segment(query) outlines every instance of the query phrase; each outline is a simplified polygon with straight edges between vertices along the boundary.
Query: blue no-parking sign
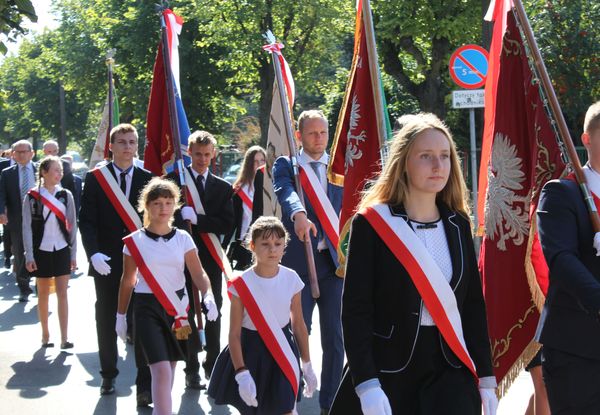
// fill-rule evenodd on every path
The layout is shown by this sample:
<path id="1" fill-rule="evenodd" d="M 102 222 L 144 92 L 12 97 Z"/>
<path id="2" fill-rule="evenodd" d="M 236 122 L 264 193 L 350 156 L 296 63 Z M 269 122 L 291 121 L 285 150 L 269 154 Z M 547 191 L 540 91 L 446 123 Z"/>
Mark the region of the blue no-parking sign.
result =
<path id="1" fill-rule="evenodd" d="M 450 75 L 456 84 L 463 88 L 470 89 L 475 89 L 484 87 L 488 69 L 488 52 L 483 48 L 477 45 L 466 45 L 457 49 L 452 55 L 450 59 L 449 66 Z"/>

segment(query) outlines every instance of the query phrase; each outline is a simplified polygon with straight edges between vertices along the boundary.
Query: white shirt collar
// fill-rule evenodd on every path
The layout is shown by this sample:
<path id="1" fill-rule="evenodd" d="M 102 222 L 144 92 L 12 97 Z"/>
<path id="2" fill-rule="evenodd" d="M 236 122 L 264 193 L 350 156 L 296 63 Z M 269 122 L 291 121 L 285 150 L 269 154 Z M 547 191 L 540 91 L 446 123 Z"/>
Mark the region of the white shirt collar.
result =
<path id="1" fill-rule="evenodd" d="M 197 180 L 197 178 L 200 174 L 190 165 L 190 169 L 195 180 Z M 203 174 L 202 175 L 204 178 L 204 183 L 206 183 L 208 176 L 209 169 L 207 168 Z"/>
<path id="2" fill-rule="evenodd" d="M 318 160 L 315 160 L 309 156 L 301 149 L 299 153 L 299 158 L 301 158 L 304 162 L 308 163 L 313 162 L 318 162 L 327 166 L 329 161 L 329 156 L 325 151 L 323 154 Z"/>

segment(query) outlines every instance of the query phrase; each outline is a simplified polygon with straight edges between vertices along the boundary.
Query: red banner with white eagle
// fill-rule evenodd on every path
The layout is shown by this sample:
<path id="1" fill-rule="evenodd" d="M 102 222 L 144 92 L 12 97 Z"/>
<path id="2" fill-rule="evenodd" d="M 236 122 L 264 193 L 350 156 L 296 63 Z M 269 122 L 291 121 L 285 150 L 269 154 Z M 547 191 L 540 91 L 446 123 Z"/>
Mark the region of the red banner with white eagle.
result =
<path id="1" fill-rule="evenodd" d="M 342 207 L 339 220 L 340 232 L 340 262 L 344 264 L 345 248 L 350 222 L 360 200 L 361 193 L 367 180 L 375 178 L 381 170 L 381 149 L 388 135 L 389 124 L 381 85 L 371 17 L 371 12 L 368 0 L 358 1 L 355 34 L 354 55 L 343 103 L 340 112 L 328 168 L 328 177 L 332 182 L 344 187 Z"/>
<path id="2" fill-rule="evenodd" d="M 480 183 L 483 195 L 479 207 L 484 215 L 484 234 L 480 257 L 480 266 L 487 310 L 494 371 L 502 394 L 506 391 L 521 369 L 527 364 L 540 347 L 533 340 L 548 283 L 548 270 L 537 237 L 536 210 L 541 189 L 548 180 L 560 177 L 565 169 L 556 135 L 544 104 L 540 84 L 530 66 L 525 47 L 511 7 L 511 0 L 498 0 L 490 6 L 495 21 L 486 89 L 485 123 L 480 176 Z"/>

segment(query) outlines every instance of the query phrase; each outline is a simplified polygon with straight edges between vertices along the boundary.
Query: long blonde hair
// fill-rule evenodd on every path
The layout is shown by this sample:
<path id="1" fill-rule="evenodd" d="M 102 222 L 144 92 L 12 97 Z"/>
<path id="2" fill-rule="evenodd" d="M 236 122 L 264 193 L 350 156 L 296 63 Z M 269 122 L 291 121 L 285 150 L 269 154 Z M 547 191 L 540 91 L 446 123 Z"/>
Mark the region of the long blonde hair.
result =
<path id="1" fill-rule="evenodd" d="M 436 115 L 429 113 L 421 113 L 409 118 L 402 128 L 394 136 L 389 153 L 388 159 L 384 166 L 381 174 L 372 187 L 365 191 L 359 205 L 359 210 L 366 207 L 381 203 L 392 205 L 404 204 L 408 194 L 408 181 L 406 169 L 407 161 L 416 138 L 422 133 L 429 129 L 438 130 L 446 136 L 450 145 L 450 173 L 447 185 L 436 195 L 436 201 L 442 202 L 452 210 L 459 212 L 467 217 L 470 211 L 467 201 L 467 190 L 460 166 L 459 159 L 454 141 L 448 127 Z"/>

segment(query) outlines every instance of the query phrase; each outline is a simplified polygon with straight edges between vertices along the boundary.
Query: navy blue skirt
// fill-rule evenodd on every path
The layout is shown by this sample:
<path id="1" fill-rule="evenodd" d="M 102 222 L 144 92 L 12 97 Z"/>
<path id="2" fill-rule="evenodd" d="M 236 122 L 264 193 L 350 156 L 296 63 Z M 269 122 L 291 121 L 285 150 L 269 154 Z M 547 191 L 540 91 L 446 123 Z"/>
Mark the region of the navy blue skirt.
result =
<path id="1" fill-rule="evenodd" d="M 218 357 L 212 372 L 207 394 L 215 400 L 216 405 L 232 405 L 243 415 L 278 415 L 291 412 L 295 405 L 295 399 L 292 387 L 280 368 L 265 345 L 257 331 L 242 328 L 241 337 L 241 343 L 245 366 L 248 368 L 256 384 L 258 407 L 250 407 L 245 404 L 239 395 L 237 383 L 235 379 L 235 372 L 228 347 L 225 347 Z M 282 329 L 297 359 L 299 358 L 299 353 L 289 325 Z M 298 401 L 300 400 L 302 384 L 298 394 Z"/>
<path id="2" fill-rule="evenodd" d="M 133 305 L 134 305 L 134 336 L 136 339 L 136 346 L 139 345 L 148 365 L 162 361 L 172 361 L 185 360 L 186 346 L 186 341 L 177 340 L 171 328 L 175 319 L 167 313 L 158 300 L 153 294 L 135 293 Z"/>

